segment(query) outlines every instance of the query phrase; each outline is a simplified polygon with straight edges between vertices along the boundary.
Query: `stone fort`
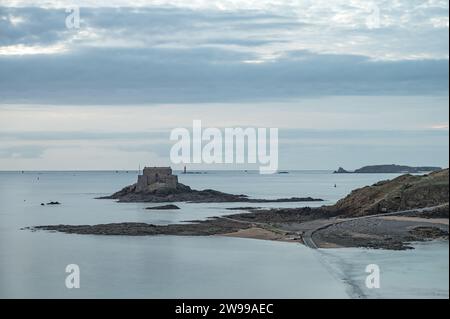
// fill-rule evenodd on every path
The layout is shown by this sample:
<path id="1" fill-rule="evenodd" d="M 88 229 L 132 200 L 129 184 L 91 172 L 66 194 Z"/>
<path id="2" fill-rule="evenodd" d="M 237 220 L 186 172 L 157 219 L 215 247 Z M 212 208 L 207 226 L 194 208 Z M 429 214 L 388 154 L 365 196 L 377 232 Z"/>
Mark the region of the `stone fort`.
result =
<path id="1" fill-rule="evenodd" d="M 138 181 L 136 187 L 136 191 L 140 192 L 147 191 L 152 191 L 160 189 L 176 189 L 178 184 L 178 177 L 172 174 L 172 169 L 169 167 L 145 167 L 143 170 L 143 174 L 138 176 Z"/>

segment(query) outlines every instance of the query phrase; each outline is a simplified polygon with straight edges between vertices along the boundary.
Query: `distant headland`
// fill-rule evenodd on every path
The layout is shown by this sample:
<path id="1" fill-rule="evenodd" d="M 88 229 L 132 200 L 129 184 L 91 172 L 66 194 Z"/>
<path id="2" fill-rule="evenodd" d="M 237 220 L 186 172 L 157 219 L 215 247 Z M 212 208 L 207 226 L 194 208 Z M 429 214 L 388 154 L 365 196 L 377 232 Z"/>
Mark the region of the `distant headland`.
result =
<path id="1" fill-rule="evenodd" d="M 377 165 L 365 166 L 361 168 L 354 171 L 348 171 L 341 167 L 333 173 L 337 174 L 360 173 L 390 173 L 407 174 L 422 173 L 438 171 L 442 169 L 441 167 L 424 166 L 422 167 L 414 167 L 402 165 L 389 164 L 387 165 Z"/>

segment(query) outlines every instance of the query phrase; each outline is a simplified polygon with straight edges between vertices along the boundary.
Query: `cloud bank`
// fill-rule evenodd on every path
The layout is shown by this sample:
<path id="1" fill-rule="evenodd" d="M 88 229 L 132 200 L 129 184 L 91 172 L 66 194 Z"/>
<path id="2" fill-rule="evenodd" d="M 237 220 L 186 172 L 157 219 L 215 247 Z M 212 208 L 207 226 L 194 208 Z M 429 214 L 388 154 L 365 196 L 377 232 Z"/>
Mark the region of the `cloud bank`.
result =
<path id="1" fill-rule="evenodd" d="M 0 7 L 0 84 L 1 103 L 93 104 L 227 102 L 291 99 L 307 96 L 354 95 L 448 95 L 448 1 L 396 1 L 397 5 L 384 1 L 374 2 L 369 6 L 354 2 L 296 2 L 264 1 L 250 5 L 235 1 L 197 1 L 189 6 L 177 1 L 139 2 L 137 7 L 80 7 L 81 24 L 79 29 L 66 29 L 64 1 L 51 1 L 42 7 L 17 7 L 16 1 L 6 1 L 6 6 Z M 373 28 L 367 21 L 374 13 L 374 7 L 380 24 Z M 37 5 L 32 1 L 27 1 L 28 5 Z"/>

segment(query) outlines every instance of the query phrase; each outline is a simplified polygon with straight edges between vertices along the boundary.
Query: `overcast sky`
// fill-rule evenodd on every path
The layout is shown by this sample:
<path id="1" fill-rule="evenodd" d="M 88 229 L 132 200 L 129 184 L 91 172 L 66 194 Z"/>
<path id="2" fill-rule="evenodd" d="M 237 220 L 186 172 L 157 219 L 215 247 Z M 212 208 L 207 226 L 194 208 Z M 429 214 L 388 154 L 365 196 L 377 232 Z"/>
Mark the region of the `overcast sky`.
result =
<path id="1" fill-rule="evenodd" d="M 204 125 L 222 128 L 231 126 L 280 127 L 280 163 L 283 169 L 333 169 L 340 165 L 352 169 L 363 165 L 389 163 L 448 166 L 449 134 L 448 130 L 449 2 L 437 0 L 346 1 L 314 0 L 217 0 L 166 0 L 129 2 L 122 0 L 96 1 L 80 1 L 80 28 L 66 28 L 67 8 L 71 8 L 73 1 L 2 0 L 0 6 L 0 170 L 21 169 L 133 169 L 140 165 L 169 165 L 170 129 L 177 127 L 190 127 L 194 119 L 202 120 Z"/>

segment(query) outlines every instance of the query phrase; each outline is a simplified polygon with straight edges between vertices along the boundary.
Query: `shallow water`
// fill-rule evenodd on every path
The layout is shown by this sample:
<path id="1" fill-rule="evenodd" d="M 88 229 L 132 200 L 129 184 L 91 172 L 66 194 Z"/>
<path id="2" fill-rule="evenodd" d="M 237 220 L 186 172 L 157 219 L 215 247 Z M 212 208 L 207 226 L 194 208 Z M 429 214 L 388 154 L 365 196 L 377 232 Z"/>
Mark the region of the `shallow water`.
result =
<path id="1" fill-rule="evenodd" d="M 350 294 L 357 298 L 359 293 L 366 298 L 432 298 L 449 299 L 449 244 L 441 241 L 431 241 L 413 244 L 414 250 L 398 251 L 359 249 L 353 248 L 320 250 L 321 257 L 331 266 L 332 272 L 336 273 L 338 277 L 347 281 L 353 289 L 349 290 Z M 369 289 L 365 284 L 367 273 L 363 272 L 367 265 L 378 265 L 380 272 L 380 289 Z"/>
<path id="2" fill-rule="evenodd" d="M 201 219 L 231 213 L 226 207 L 250 206 L 242 203 L 220 204 L 197 204 L 177 203 L 182 209 L 174 211 L 153 211 L 143 210 L 150 204 L 140 203 L 119 203 L 109 200 L 98 200 L 93 198 L 111 193 L 135 181 L 136 172 L 0 172 L 0 297 L 7 298 L 21 297 L 62 298 L 94 297 L 153 298 L 337 298 L 355 297 L 354 288 L 366 274 L 361 266 L 366 261 L 355 259 L 353 254 L 368 254 L 366 250 L 331 250 L 325 254 L 295 244 L 222 237 L 184 237 L 162 236 L 157 237 L 87 236 L 19 230 L 23 227 L 50 224 L 92 224 L 118 222 L 143 222 L 157 224 L 166 224 Z M 371 184 L 382 179 L 392 178 L 396 175 L 376 175 L 368 174 L 334 175 L 327 171 L 292 172 L 288 174 L 272 175 L 227 171 L 196 175 L 180 175 L 180 181 L 197 189 L 211 188 L 226 192 L 247 194 L 254 198 L 307 197 L 325 198 L 325 203 L 292 203 L 256 204 L 253 206 L 280 207 L 315 206 L 334 203 L 355 188 Z M 414 270 L 407 276 L 403 271 L 392 266 L 385 286 L 376 293 L 367 294 L 368 298 L 398 295 L 411 296 L 409 289 L 397 289 L 390 278 L 401 278 L 406 287 L 416 287 L 425 295 L 432 296 L 436 278 L 448 278 L 448 244 L 431 244 L 432 249 L 426 249 L 427 259 L 419 250 L 410 253 L 408 262 L 419 269 L 426 267 L 428 261 L 447 255 L 447 262 L 431 274 L 422 274 L 424 280 L 416 281 Z M 68 290 L 65 286 L 65 267 L 69 264 L 79 264 L 81 272 L 81 288 Z M 395 265 L 403 263 L 398 252 L 385 252 L 377 257 L 383 263 Z M 60 201 L 61 206 L 40 206 L 41 202 Z M 448 286 L 439 288 L 438 296 L 448 294 Z"/>

